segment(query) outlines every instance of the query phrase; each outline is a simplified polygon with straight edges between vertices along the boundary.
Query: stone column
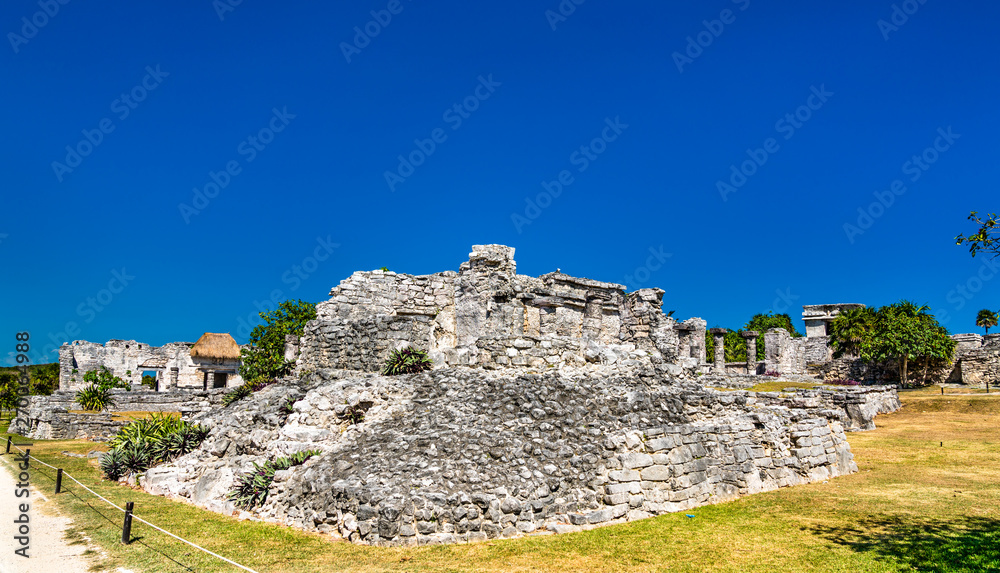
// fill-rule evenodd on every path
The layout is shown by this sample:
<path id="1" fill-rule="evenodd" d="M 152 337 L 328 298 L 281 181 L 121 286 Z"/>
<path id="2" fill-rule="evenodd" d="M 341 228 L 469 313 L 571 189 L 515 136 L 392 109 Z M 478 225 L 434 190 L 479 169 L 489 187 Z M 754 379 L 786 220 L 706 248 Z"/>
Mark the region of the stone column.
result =
<path id="1" fill-rule="evenodd" d="M 724 336 L 727 331 L 725 328 L 713 328 L 708 331 L 713 336 L 714 346 L 714 368 L 717 373 L 725 374 L 725 355 Z"/>
<path id="2" fill-rule="evenodd" d="M 756 374 L 757 363 L 756 354 L 756 339 L 759 334 L 757 331 L 742 331 L 741 336 L 746 340 L 747 357 L 746 355 L 747 373 L 750 374 Z"/>

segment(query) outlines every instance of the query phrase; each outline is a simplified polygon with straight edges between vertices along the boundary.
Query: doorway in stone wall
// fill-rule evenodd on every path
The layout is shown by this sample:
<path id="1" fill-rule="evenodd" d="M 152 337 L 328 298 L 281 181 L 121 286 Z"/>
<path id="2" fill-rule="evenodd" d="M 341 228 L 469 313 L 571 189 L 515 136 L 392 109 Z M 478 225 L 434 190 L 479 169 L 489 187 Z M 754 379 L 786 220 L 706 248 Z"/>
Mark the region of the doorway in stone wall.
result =
<path id="1" fill-rule="evenodd" d="M 152 391 L 160 391 L 161 370 L 143 370 L 141 373 L 141 381 L 143 388 Z"/>

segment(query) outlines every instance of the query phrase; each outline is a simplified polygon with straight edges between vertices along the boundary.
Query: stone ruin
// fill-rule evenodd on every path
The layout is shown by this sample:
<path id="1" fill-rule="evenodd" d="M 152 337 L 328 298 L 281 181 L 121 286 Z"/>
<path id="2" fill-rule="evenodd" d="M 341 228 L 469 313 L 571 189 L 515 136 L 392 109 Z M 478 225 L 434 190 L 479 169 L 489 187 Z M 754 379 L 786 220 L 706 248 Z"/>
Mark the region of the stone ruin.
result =
<path id="1" fill-rule="evenodd" d="M 59 352 L 59 389 L 50 396 L 28 396 L 26 405 L 18 409 L 10 428 L 31 439 L 86 439 L 103 441 L 115 435 L 128 420 L 116 415 L 121 412 L 175 412 L 188 416 L 218 408 L 226 391 L 244 383 L 238 372 L 240 364 L 240 347 L 229 334 L 206 333 L 196 342 L 176 342 L 157 347 L 132 340 L 113 340 L 100 344 L 80 340 L 61 345 Z M 84 412 L 75 401 L 76 392 L 88 384 L 84 379 L 86 374 L 103 367 L 129 384 L 129 390 L 113 389 L 113 404 L 101 412 Z M 155 388 L 149 390 L 141 384 L 143 372 L 155 372 Z"/>
<path id="2" fill-rule="evenodd" d="M 104 344 L 79 340 L 63 344 L 59 349 L 59 391 L 76 391 L 88 384 L 83 380 L 86 373 L 104 367 L 134 388 L 141 388 L 142 374 L 150 370 L 155 373 L 156 391 L 193 390 L 207 391 L 216 388 L 230 388 L 241 385 L 243 381 L 238 372 L 240 364 L 239 346 L 229 334 L 206 333 L 196 342 L 174 342 L 158 347 L 132 340 L 111 340 Z"/>
<path id="3" fill-rule="evenodd" d="M 541 368 L 641 361 L 679 374 L 681 368 L 693 371 L 705 362 L 705 321 L 695 318 L 680 323 L 661 312 L 663 290 L 649 288 L 626 294 L 622 285 L 569 276 L 557 271 L 536 278 L 517 274 L 512 248 L 498 245 L 474 246 L 469 260 L 459 270 L 421 276 L 379 271 L 355 273 L 330 292 L 331 300 L 317 304 L 317 319 L 308 325 L 300 346 L 299 369 L 338 368 L 378 372 L 391 351 L 411 343 L 428 351 L 436 364 L 444 366 L 472 366 L 491 369 L 513 366 Z"/>
<path id="4" fill-rule="evenodd" d="M 148 471 L 139 483 L 149 492 L 182 498 L 208 509 L 285 524 L 365 544 L 396 545 L 460 542 L 571 531 L 688 509 L 782 487 L 824 480 L 857 471 L 845 431 L 874 428 L 873 417 L 900 407 L 893 386 L 763 393 L 707 388 L 705 379 L 724 380 L 726 366 L 705 364 L 705 322 L 697 318 L 679 322 L 661 313 L 662 290 L 648 288 L 627 294 L 621 285 L 551 273 L 537 277 L 517 276 L 511 247 L 478 245 L 458 271 L 419 276 L 376 271 L 354 274 L 332 290 L 301 338 L 288 340 L 285 356 L 296 359 L 295 374 L 223 409 L 191 416 L 212 430 L 195 452 Z M 238 510 L 226 497 L 238 476 L 267 461 L 309 448 L 322 451 L 302 465 L 276 473 L 266 503 L 252 512 Z M 437 364 L 431 372 L 389 377 L 378 373 L 390 351 L 411 344 L 430 352 Z M 777 345 L 767 360 L 792 369 L 804 364 L 804 344 L 769 332 Z"/>
<path id="5" fill-rule="evenodd" d="M 834 359 L 828 333 L 829 325 L 840 313 L 851 309 L 864 308 L 864 304 L 803 305 L 803 319 L 806 325 L 806 335 L 803 339 L 806 371 L 810 374 L 820 376 L 826 380 L 870 380 L 878 378 L 898 379 L 899 375 L 894 364 L 866 364 L 856 357 L 850 356 Z M 948 366 L 933 369 L 928 373 L 927 382 L 931 384 L 958 384 L 980 387 L 996 386 L 1000 380 L 1000 335 L 995 334 L 983 336 L 973 333 L 961 333 L 950 336 L 957 344 Z"/>

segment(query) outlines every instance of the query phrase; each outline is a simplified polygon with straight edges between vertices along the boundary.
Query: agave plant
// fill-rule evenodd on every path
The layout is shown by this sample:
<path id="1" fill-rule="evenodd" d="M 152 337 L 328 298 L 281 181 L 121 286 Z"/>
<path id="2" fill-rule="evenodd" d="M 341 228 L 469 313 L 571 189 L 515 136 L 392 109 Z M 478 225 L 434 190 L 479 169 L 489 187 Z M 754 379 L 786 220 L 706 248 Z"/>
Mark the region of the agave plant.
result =
<path id="1" fill-rule="evenodd" d="M 224 395 L 222 399 L 223 406 L 227 406 L 250 395 L 253 391 L 250 385 L 246 383 L 244 383 Z"/>
<path id="2" fill-rule="evenodd" d="M 227 496 L 237 507 L 248 510 L 264 504 L 267 498 L 276 471 L 285 470 L 303 463 L 312 456 L 321 454 L 322 450 L 306 450 L 295 453 L 288 457 L 280 457 L 272 461 L 267 461 L 262 465 L 253 462 L 254 469 L 238 477 L 233 488 Z"/>
<path id="3" fill-rule="evenodd" d="M 127 471 L 124 464 L 124 457 L 121 448 L 113 448 L 103 455 L 100 461 L 100 467 L 106 478 L 113 481 L 117 481 L 126 475 Z"/>
<path id="4" fill-rule="evenodd" d="M 432 362 L 426 352 L 412 346 L 409 346 L 401 350 L 392 351 L 382 371 L 383 375 L 392 375 L 416 373 L 432 369 Z"/>
<path id="5" fill-rule="evenodd" d="M 139 440 L 125 445 L 120 448 L 122 455 L 122 464 L 127 473 L 136 474 L 142 473 L 149 469 L 155 462 L 152 444 L 143 440 Z"/>
<path id="6" fill-rule="evenodd" d="M 90 384 L 77 392 L 75 397 L 75 401 L 88 411 L 101 411 L 115 404 L 111 392 L 111 388 L 102 388 L 94 384 Z"/>

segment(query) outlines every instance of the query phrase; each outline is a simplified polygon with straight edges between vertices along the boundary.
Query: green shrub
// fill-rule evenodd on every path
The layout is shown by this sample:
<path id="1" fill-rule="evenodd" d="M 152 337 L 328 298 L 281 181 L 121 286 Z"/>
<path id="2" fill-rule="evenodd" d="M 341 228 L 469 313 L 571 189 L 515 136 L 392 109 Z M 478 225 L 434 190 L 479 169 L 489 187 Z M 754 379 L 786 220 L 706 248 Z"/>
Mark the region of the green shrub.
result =
<path id="1" fill-rule="evenodd" d="M 98 412 L 114 405 L 114 401 L 111 392 L 111 388 L 102 388 L 94 384 L 90 384 L 77 392 L 74 400 L 85 410 Z"/>
<path id="2" fill-rule="evenodd" d="M 157 442 L 169 434 L 176 432 L 189 425 L 177 416 L 157 412 L 146 418 L 133 421 L 124 426 L 108 443 L 113 447 L 119 447 L 131 442 L 142 441 Z"/>
<path id="3" fill-rule="evenodd" d="M 113 448 L 102 456 L 100 463 L 100 467 L 106 478 L 115 481 L 119 480 L 127 474 L 127 471 L 124 464 L 124 457 L 121 449 Z"/>
<path id="4" fill-rule="evenodd" d="M 122 428 L 109 442 L 111 449 L 105 457 L 112 456 L 106 469 L 103 458 L 101 467 L 108 479 L 117 480 L 126 475 L 141 473 L 161 462 L 165 462 L 193 451 L 207 436 L 209 429 L 203 426 L 182 420 L 178 417 L 155 412 L 151 417 L 133 421 Z"/>
<path id="5" fill-rule="evenodd" d="M 222 402 L 224 406 L 228 406 L 235 402 L 248 396 L 253 392 L 248 382 L 241 385 L 226 393 L 223 397 Z"/>
<path id="6" fill-rule="evenodd" d="M 432 366 L 432 362 L 428 357 L 426 351 L 421 350 L 412 346 L 409 346 L 401 350 L 397 350 L 392 352 L 387 360 L 382 372 L 385 375 L 410 374 L 430 370 Z"/>
<path id="7" fill-rule="evenodd" d="M 153 450 L 155 444 L 143 440 L 128 443 L 120 448 L 122 459 L 122 464 L 127 473 L 138 474 L 145 472 L 150 467 L 155 464 L 155 458 Z"/>
<path id="8" fill-rule="evenodd" d="M 280 457 L 273 461 L 267 461 L 262 465 L 253 462 L 254 469 L 238 477 L 233 488 L 227 496 L 239 508 L 249 510 L 264 504 L 267 498 L 270 486 L 273 481 L 275 472 L 288 469 L 294 466 L 300 465 L 313 456 L 322 454 L 322 450 L 307 450 L 298 452 L 288 457 Z"/>

